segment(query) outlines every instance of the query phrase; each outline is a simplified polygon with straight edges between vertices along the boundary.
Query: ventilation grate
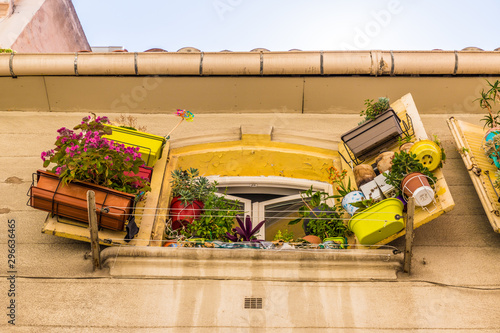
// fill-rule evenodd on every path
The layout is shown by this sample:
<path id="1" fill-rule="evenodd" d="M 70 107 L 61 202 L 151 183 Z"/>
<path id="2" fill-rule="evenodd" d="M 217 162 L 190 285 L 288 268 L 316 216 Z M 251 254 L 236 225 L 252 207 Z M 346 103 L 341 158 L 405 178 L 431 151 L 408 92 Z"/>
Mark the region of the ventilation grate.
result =
<path id="1" fill-rule="evenodd" d="M 246 297 L 244 303 L 244 308 L 247 309 L 262 309 L 262 306 L 263 302 L 262 298 L 256 298 Z"/>

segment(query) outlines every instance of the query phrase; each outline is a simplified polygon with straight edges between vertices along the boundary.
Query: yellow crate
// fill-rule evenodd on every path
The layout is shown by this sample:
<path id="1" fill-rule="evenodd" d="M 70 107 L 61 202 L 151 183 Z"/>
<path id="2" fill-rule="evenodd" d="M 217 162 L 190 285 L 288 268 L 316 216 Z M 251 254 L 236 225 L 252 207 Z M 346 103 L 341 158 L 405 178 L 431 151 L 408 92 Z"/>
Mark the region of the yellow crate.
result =
<path id="1" fill-rule="evenodd" d="M 112 134 L 105 137 L 116 142 L 125 144 L 127 146 L 140 147 L 139 151 L 143 160 L 148 167 L 153 167 L 156 161 L 161 158 L 161 154 L 166 141 L 164 137 L 142 132 L 112 125 L 105 125 L 112 129 Z"/>

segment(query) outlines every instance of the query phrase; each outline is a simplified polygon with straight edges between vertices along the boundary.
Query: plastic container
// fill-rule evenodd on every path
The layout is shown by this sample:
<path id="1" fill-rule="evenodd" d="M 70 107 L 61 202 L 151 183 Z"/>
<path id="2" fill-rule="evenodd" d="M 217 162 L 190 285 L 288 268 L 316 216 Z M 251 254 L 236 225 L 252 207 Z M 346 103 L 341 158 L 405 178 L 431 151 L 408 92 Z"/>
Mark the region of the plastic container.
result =
<path id="1" fill-rule="evenodd" d="M 417 142 L 413 145 L 409 151 L 417 156 L 417 159 L 421 162 L 423 166 L 427 167 L 430 172 L 438 168 L 441 162 L 441 156 L 442 152 L 440 147 L 434 142 L 430 140 L 422 140 Z"/>
<path id="2" fill-rule="evenodd" d="M 360 243 L 366 245 L 373 245 L 399 232 L 404 228 L 403 213 L 403 203 L 399 200 L 395 198 L 389 198 L 382 201 L 355 215 L 349 220 L 348 225 L 349 229 L 353 231 Z"/>
<path id="3" fill-rule="evenodd" d="M 110 140 L 130 146 L 139 147 L 139 151 L 142 159 L 148 167 L 153 167 L 156 162 L 161 156 L 164 144 L 166 143 L 166 139 L 164 137 L 124 128 L 111 125 L 105 125 L 113 130 L 110 135 L 103 136 Z"/>
<path id="4" fill-rule="evenodd" d="M 408 174 L 402 181 L 402 186 L 403 194 L 407 197 L 415 197 L 415 205 L 422 207 L 426 206 L 434 201 L 434 191 L 431 187 L 426 176 L 421 173 L 416 172 Z"/>

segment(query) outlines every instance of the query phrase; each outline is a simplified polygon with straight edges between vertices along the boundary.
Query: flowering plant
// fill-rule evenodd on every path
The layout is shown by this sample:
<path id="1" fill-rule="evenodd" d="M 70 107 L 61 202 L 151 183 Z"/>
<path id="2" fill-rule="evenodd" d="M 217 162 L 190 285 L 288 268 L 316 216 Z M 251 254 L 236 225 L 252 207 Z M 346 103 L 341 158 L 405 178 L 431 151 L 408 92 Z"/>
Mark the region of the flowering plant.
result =
<path id="1" fill-rule="evenodd" d="M 329 176 L 329 180 L 332 185 L 333 186 L 337 185 L 336 189 L 339 194 L 333 196 L 337 201 L 341 201 L 343 197 L 347 195 L 349 193 L 355 190 L 356 189 L 351 188 L 351 180 L 352 179 L 348 178 L 348 183 L 346 187 L 345 184 L 344 180 L 347 174 L 347 170 L 343 170 L 340 172 L 334 167 L 330 167 L 328 170 Z"/>
<path id="2" fill-rule="evenodd" d="M 83 117 L 81 123 L 71 130 L 64 127 L 59 129 L 55 144 L 56 148 L 51 150 L 42 152 L 41 156 L 45 168 L 54 163 L 51 171 L 56 173 L 61 179 L 63 185 L 75 180 L 84 181 L 129 193 L 136 193 L 140 190 L 149 190 L 148 180 L 138 176 L 131 176 L 125 172 L 138 174 L 140 166 L 144 164 L 139 153 L 139 147 L 128 147 L 102 137 L 111 134 L 112 129 L 103 125 L 109 123 L 108 117 Z"/>

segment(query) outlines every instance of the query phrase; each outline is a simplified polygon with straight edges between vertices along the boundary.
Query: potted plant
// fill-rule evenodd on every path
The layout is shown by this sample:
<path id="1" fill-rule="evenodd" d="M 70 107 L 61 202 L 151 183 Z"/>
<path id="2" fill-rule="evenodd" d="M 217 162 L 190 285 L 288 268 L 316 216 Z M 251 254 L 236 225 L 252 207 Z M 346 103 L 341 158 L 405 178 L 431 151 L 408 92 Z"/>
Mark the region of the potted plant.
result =
<path id="1" fill-rule="evenodd" d="M 236 219 L 239 225 L 239 226 L 232 229 L 233 234 L 227 231 L 226 236 L 230 241 L 235 242 L 256 242 L 260 241 L 256 239 L 255 235 L 265 223 L 266 221 L 264 220 L 260 222 L 254 227 L 253 227 L 251 219 L 249 215 L 246 215 L 245 222 L 244 224 L 239 216 L 236 216 Z"/>
<path id="2" fill-rule="evenodd" d="M 41 157 L 45 168 L 53 165 L 50 171 L 39 170 L 28 193 L 30 197 L 30 205 L 35 208 L 48 211 L 55 215 L 63 216 L 84 222 L 88 222 L 86 195 L 87 190 L 91 189 L 96 192 L 96 203 L 98 211 L 98 222 L 101 227 L 116 230 L 123 230 L 124 224 L 132 212 L 134 200 L 139 192 L 149 190 L 149 184 L 147 180 L 140 177 L 127 175 L 127 171 L 139 173 L 139 166 L 143 164 L 138 148 L 128 147 L 109 140 L 103 136 L 110 133 L 106 125 L 109 121 L 107 117 L 94 117 L 84 117 L 81 123 L 71 130 L 64 127 L 59 130 L 54 149 L 42 152 Z M 119 212 L 115 211 L 118 206 Z"/>
<path id="3" fill-rule="evenodd" d="M 275 235 L 273 239 L 274 241 L 279 242 L 284 242 L 288 243 L 293 242 L 295 237 L 292 231 L 290 231 L 287 229 L 283 230 L 278 230 Z"/>
<path id="4" fill-rule="evenodd" d="M 201 214 L 206 200 L 210 196 L 216 192 L 216 182 L 211 183 L 206 177 L 200 176 L 198 169 L 192 168 L 185 170 L 181 169 L 174 170 L 171 174 L 172 178 L 171 185 L 172 194 L 173 198 L 170 204 L 170 213 L 172 220 L 172 229 L 175 230 L 191 222 Z"/>
<path id="5" fill-rule="evenodd" d="M 201 238 L 210 241 L 215 241 L 215 240 L 227 242 L 229 239 L 226 234 L 232 230 L 237 214 L 241 211 L 238 201 L 229 200 L 223 195 L 218 195 L 214 193 L 211 193 L 204 202 L 203 210 L 199 216 L 193 219 L 192 223 L 185 225 L 183 228 L 179 229 L 181 234 L 189 238 L 190 237 Z"/>
<path id="6" fill-rule="evenodd" d="M 496 167 L 500 169 L 500 163 L 498 160 L 498 152 L 500 149 L 500 145 L 498 145 L 498 139 L 494 142 L 494 140 L 500 132 L 500 107 L 496 111 L 497 104 L 500 104 L 500 81 L 498 80 L 493 83 L 487 81 L 489 88 L 487 91 L 481 90 L 481 97 L 477 99 L 481 108 L 487 111 L 486 116 L 480 120 L 484 122 L 483 128 L 488 128 L 488 129 L 484 137 L 485 144 L 482 146 L 486 154 Z"/>
<path id="7" fill-rule="evenodd" d="M 355 189 L 351 187 L 351 180 L 349 177 L 347 187 L 345 184 L 345 179 L 347 175 L 347 170 L 338 171 L 335 167 L 331 167 L 328 169 L 329 177 L 329 181 L 336 190 L 338 194 L 333 195 L 333 197 L 349 215 L 353 216 L 357 209 L 352 203 L 360 201 L 365 198 L 362 192 Z"/>
<path id="8" fill-rule="evenodd" d="M 435 196 L 431 186 L 428 181 L 429 178 L 434 184 L 437 180 L 436 178 L 429 169 L 419 162 L 416 155 L 410 152 L 396 152 L 392 161 L 392 166 L 389 172 L 384 174 L 386 177 L 386 183 L 393 186 L 397 189 L 397 196 L 402 193 L 408 197 L 413 196 L 417 205 L 421 206 L 425 206 L 431 202 Z"/>
<path id="9" fill-rule="evenodd" d="M 313 191 L 312 185 L 310 189 L 301 193 L 301 197 L 304 204 L 301 208 L 300 206 L 298 213 L 300 217 L 289 222 L 288 225 L 293 225 L 302 221 L 304 230 L 306 236 L 311 235 L 319 237 L 322 240 L 331 237 L 345 237 L 351 233 L 349 231 L 342 219 L 343 211 L 338 211 L 335 205 L 331 206 L 326 201 L 335 198 L 324 192 L 320 191 Z"/>
<path id="10" fill-rule="evenodd" d="M 380 151 L 388 145 L 393 143 L 403 133 L 399 118 L 389 104 L 389 99 L 381 97 L 376 103 L 369 99 L 365 101 L 366 108 L 360 113 L 364 118 L 361 124 L 355 128 L 341 135 L 341 139 L 357 159 L 363 159 Z"/>
<path id="11" fill-rule="evenodd" d="M 498 131 L 500 124 L 500 109 L 494 110 L 497 104 L 500 103 L 500 81 L 498 80 L 493 83 L 487 81 L 489 86 L 489 90 L 485 91 L 484 89 L 480 92 L 481 98 L 476 99 L 482 109 L 488 111 L 484 118 L 481 119 L 484 123 L 483 129 L 484 128 L 488 127 L 489 129 L 486 135 L 487 135 L 492 131 Z"/>
<path id="12" fill-rule="evenodd" d="M 356 203 L 361 207 L 349 221 L 348 224 L 349 229 L 353 232 L 360 243 L 366 245 L 373 245 L 384 239 L 393 235 L 404 228 L 403 215 L 403 203 L 399 200 L 395 198 L 388 198 L 374 204 L 373 201 L 365 201 Z"/>

